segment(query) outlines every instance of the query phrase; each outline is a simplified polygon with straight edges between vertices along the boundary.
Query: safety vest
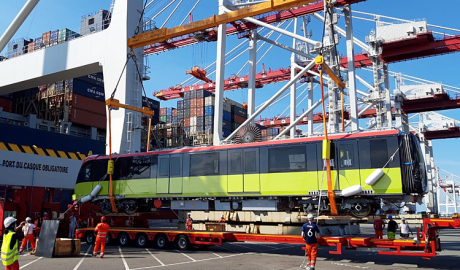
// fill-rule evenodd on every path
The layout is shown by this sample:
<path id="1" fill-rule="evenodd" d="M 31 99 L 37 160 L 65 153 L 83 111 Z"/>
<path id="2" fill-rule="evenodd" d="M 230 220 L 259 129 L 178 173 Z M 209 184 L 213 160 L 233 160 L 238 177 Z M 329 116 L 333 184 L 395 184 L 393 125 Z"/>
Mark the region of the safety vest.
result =
<path id="1" fill-rule="evenodd" d="M 1 259 L 3 263 L 3 265 L 7 266 L 11 265 L 16 261 L 19 259 L 18 246 L 17 240 L 13 248 L 14 249 L 10 249 L 10 243 L 12 239 L 12 236 L 16 233 L 12 232 L 8 232 L 3 238 L 3 241 L 1 249 Z"/>
<path id="2" fill-rule="evenodd" d="M 100 223 L 96 226 L 95 230 L 97 231 L 97 238 L 106 238 L 110 227 L 108 224 L 104 223 Z"/>

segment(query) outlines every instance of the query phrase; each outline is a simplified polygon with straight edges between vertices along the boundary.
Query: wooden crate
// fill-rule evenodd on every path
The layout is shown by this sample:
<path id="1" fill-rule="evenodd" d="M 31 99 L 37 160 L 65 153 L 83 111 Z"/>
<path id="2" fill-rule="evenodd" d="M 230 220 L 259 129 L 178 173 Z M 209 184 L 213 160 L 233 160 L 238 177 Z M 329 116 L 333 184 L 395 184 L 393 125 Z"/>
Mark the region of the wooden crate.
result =
<path id="1" fill-rule="evenodd" d="M 208 231 L 212 231 L 221 232 L 225 231 L 226 226 L 224 225 L 226 224 L 218 223 L 208 223 L 206 224 L 205 224 L 207 232 Z"/>
<path id="2" fill-rule="evenodd" d="M 75 256 L 80 254 L 81 248 L 81 243 L 80 239 L 62 238 L 56 238 L 55 244 L 54 255 L 55 256 Z"/>

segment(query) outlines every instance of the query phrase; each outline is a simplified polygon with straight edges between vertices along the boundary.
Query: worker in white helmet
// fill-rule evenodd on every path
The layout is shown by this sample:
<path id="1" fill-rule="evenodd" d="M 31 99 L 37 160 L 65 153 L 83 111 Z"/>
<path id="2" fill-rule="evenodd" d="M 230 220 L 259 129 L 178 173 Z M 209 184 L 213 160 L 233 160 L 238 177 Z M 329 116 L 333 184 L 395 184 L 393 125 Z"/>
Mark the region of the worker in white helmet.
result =
<path id="1" fill-rule="evenodd" d="M 220 220 L 219 218 L 218 223 L 225 223 L 226 221 L 226 220 L 223 214 L 222 213 Z"/>
<path id="2" fill-rule="evenodd" d="M 313 222 L 314 217 L 312 214 L 308 214 L 307 218 L 308 222 L 303 225 L 302 230 L 301 237 L 305 240 L 306 246 L 306 253 L 308 257 L 308 264 L 306 268 L 310 270 L 314 270 L 315 268 L 317 254 L 318 248 L 318 243 L 317 238 L 321 237 L 320 236 L 320 232 L 318 226 L 314 223 Z"/>
<path id="3" fill-rule="evenodd" d="M 34 231 L 36 228 L 36 226 L 32 223 L 32 219 L 29 217 L 27 217 L 22 227 L 22 229 L 24 236 L 24 240 L 23 238 L 19 251 L 20 255 L 21 254 L 26 245 L 27 241 L 29 241 L 31 245 L 32 249 L 32 253 L 35 253 L 35 248 Z"/>
<path id="4" fill-rule="evenodd" d="M 19 260 L 18 243 L 18 237 L 16 232 L 22 227 L 23 221 L 20 226 L 16 227 L 16 223 L 17 219 L 13 217 L 7 217 L 4 221 L 4 225 L 6 229 L 3 239 L 1 250 L 1 259 L 3 264 L 7 270 L 19 270 L 19 265 L 18 258 Z"/>

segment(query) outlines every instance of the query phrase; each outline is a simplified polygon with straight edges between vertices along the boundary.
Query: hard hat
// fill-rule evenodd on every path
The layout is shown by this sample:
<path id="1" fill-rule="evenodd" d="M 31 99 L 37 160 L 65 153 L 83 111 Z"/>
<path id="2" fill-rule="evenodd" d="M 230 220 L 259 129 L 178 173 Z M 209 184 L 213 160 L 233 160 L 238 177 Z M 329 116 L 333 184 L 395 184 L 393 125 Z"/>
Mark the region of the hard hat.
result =
<path id="1" fill-rule="evenodd" d="M 223 218 L 224 216 L 222 213 L 221 217 Z"/>
<path id="2" fill-rule="evenodd" d="M 401 221 L 405 221 L 405 218 L 403 217 L 402 216 Z"/>
<path id="3" fill-rule="evenodd" d="M 6 218 L 5 218 L 4 222 L 4 226 L 7 228 L 12 224 L 17 221 L 17 219 L 13 217 L 8 217 Z"/>
<path id="4" fill-rule="evenodd" d="M 313 214 L 308 214 L 307 217 L 308 220 L 313 220 L 314 218 Z"/>
<path id="5" fill-rule="evenodd" d="M 389 215 L 388 218 L 391 219 L 393 218 L 392 215 Z"/>
<path id="6" fill-rule="evenodd" d="M 30 222 L 31 220 L 30 216 L 29 218 L 28 216 L 25 220 L 26 222 Z"/>
<path id="7" fill-rule="evenodd" d="M 104 216 L 101 217 L 101 222 L 105 222 L 106 221 L 106 217 Z"/>

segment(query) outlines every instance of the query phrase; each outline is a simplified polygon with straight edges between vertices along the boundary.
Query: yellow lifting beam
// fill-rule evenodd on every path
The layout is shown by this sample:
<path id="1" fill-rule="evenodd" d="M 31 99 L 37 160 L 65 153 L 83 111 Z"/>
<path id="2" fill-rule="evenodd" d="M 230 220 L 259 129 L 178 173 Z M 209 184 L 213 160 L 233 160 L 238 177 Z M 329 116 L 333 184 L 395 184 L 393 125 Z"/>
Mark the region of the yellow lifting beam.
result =
<path id="1" fill-rule="evenodd" d="M 111 98 L 111 99 L 106 100 L 106 104 L 109 108 L 108 112 L 108 116 L 109 122 L 108 120 L 109 132 L 109 160 L 107 172 L 109 176 L 109 198 L 113 212 L 118 212 L 115 202 L 115 198 L 113 194 L 113 181 L 112 177 L 114 169 L 114 163 L 112 159 L 112 150 L 111 129 L 111 110 L 113 109 L 117 110 L 122 108 L 134 111 L 139 112 L 148 117 L 149 117 L 149 129 L 147 145 L 147 152 L 149 151 L 150 139 L 151 122 L 151 118 L 154 116 L 154 112 L 150 108 L 146 107 L 139 108 L 119 103 L 119 100 Z"/>
<path id="2" fill-rule="evenodd" d="M 284 10 L 319 1 L 317 0 L 270 0 L 265 2 L 257 4 L 219 15 L 214 15 L 205 19 L 169 29 L 165 28 L 150 31 L 136 35 L 132 38 L 128 39 L 128 47 L 134 49 L 157 43 L 163 42 L 169 39 L 203 30 L 246 18 L 274 11 Z"/>

